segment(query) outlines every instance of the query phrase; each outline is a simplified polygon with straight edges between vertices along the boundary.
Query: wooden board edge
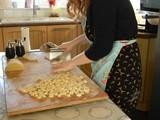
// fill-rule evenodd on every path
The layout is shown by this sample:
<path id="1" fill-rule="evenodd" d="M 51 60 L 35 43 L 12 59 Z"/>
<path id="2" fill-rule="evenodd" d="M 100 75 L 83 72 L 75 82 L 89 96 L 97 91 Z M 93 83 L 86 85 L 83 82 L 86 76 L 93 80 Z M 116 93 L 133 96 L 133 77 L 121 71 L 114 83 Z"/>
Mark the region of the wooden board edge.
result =
<path id="1" fill-rule="evenodd" d="M 60 108 L 69 106 L 78 105 L 84 103 L 88 103 L 95 102 L 103 100 L 106 100 L 108 97 L 107 93 L 106 95 L 102 96 L 104 97 L 94 99 L 93 101 L 93 99 L 87 100 L 86 100 L 79 102 L 75 101 L 70 103 L 66 105 L 65 104 L 58 107 L 59 106 L 54 106 L 54 107 L 51 105 L 46 106 L 42 107 L 42 105 L 39 109 L 39 107 L 33 109 L 25 110 L 21 110 L 14 112 L 7 112 L 7 116 L 13 116 L 25 114 L 36 112 L 38 112 L 48 110 Z"/>

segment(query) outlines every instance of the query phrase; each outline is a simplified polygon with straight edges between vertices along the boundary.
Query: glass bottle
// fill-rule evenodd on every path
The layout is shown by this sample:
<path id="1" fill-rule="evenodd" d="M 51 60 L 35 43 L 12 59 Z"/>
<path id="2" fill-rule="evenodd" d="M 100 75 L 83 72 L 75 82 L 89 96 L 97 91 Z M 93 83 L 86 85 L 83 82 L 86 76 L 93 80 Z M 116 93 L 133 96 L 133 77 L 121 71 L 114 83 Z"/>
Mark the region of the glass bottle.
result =
<path id="1" fill-rule="evenodd" d="M 22 57 L 25 53 L 25 49 L 23 45 L 21 40 L 18 40 L 16 46 L 16 53 L 17 57 Z"/>
<path id="2" fill-rule="evenodd" d="M 16 57 L 15 56 L 15 50 L 11 42 L 12 41 L 8 41 L 7 45 L 5 49 L 5 56 L 9 59 Z"/>

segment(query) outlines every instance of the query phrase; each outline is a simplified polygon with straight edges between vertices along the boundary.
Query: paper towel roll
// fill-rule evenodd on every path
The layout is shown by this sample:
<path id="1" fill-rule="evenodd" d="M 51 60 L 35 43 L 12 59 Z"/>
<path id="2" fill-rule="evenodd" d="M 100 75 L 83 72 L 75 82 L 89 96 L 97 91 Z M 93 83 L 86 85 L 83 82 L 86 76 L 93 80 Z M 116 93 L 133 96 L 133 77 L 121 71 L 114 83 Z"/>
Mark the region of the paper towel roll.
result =
<path id="1" fill-rule="evenodd" d="M 29 28 L 27 27 L 22 27 L 21 30 L 21 38 L 23 42 L 24 40 L 23 44 L 25 48 L 25 51 L 28 52 L 31 50 L 30 41 L 29 32 Z"/>

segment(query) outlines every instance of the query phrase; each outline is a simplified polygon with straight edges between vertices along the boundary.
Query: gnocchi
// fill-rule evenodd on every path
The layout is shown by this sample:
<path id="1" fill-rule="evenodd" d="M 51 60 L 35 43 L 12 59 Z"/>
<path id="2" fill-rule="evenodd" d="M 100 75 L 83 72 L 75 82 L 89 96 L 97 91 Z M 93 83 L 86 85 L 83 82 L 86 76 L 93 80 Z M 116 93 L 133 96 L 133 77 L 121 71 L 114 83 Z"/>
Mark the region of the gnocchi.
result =
<path id="1" fill-rule="evenodd" d="M 38 77 L 37 81 L 36 79 L 33 85 L 27 85 L 23 87 L 19 87 L 18 90 L 20 93 L 25 94 L 29 94 L 31 96 L 40 100 L 40 99 L 44 99 L 49 98 L 51 99 L 55 97 L 60 97 L 64 96 L 66 97 L 70 97 L 74 95 L 78 96 L 76 97 L 81 97 L 81 96 L 90 92 L 90 88 L 87 85 L 87 80 L 82 76 L 77 75 L 72 73 L 68 71 L 69 72 L 62 72 L 52 75 L 53 76 L 48 76 L 43 79 L 39 79 Z"/>

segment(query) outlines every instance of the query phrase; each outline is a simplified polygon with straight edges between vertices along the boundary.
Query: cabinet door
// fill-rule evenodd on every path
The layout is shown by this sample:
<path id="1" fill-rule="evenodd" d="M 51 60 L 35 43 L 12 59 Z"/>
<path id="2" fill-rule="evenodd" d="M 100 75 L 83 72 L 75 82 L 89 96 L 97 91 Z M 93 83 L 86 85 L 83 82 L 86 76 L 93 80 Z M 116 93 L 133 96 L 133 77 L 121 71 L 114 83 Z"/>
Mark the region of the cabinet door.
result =
<path id="1" fill-rule="evenodd" d="M 142 87 L 140 97 L 137 105 L 137 109 L 143 111 L 148 111 L 150 106 L 150 101 L 152 85 L 153 75 L 153 69 L 155 61 L 154 62 L 155 58 L 155 52 L 156 40 L 154 39 L 149 39 L 151 38 L 146 39 L 138 38 L 138 40 L 137 40 L 140 50 L 141 59 L 142 63 Z"/>
<path id="2" fill-rule="evenodd" d="M 48 34 L 48 41 L 49 41 L 57 45 L 59 45 L 64 42 L 69 41 L 77 37 L 77 25 L 75 24 L 73 25 L 59 25 L 47 26 Z M 77 49 L 73 49 L 75 50 L 72 50 L 71 54 L 73 55 L 71 56 L 75 56 L 77 52 Z"/>
<path id="3" fill-rule="evenodd" d="M 143 104 L 145 92 L 145 87 L 146 73 L 147 66 L 145 65 L 147 65 L 147 61 L 148 51 L 149 41 L 146 39 L 141 39 L 143 38 L 139 39 L 138 38 L 137 42 L 139 46 L 141 59 L 142 67 L 142 84 L 140 97 L 138 103 L 138 108 L 139 110 L 139 106 Z"/>
<path id="4" fill-rule="evenodd" d="M 39 49 L 40 47 L 43 43 L 47 42 L 46 26 L 31 26 L 29 27 L 30 33 L 30 37 L 31 49 Z M 8 40 L 10 40 L 14 41 L 16 39 L 21 39 L 21 27 L 4 27 L 3 30 L 4 41 L 4 45 L 6 45 Z"/>
<path id="5" fill-rule="evenodd" d="M 29 27 L 30 33 L 30 39 L 31 45 L 31 49 L 39 49 L 41 45 L 47 42 L 47 39 L 46 26 L 31 26 Z"/>
<path id="6" fill-rule="evenodd" d="M 14 41 L 16 39 L 21 39 L 21 27 L 6 27 L 2 28 L 3 32 L 3 36 L 4 46 L 6 46 L 6 45 L 9 40 Z"/>
<path id="7" fill-rule="evenodd" d="M 91 69 L 91 64 L 84 64 L 86 65 L 81 65 L 80 68 L 86 75 L 90 77 L 91 75 L 92 70 Z M 88 44 L 82 45 L 77 47 L 77 54 L 80 53 L 85 50 L 89 47 L 89 42 Z M 77 24 L 77 26 L 78 30 L 76 31 L 78 31 L 77 36 L 82 35 L 84 32 L 82 28 L 82 25 L 81 24 Z"/>
<path id="8" fill-rule="evenodd" d="M 4 51 L 4 48 L 2 35 L 2 29 L 0 27 L 0 52 Z"/>

